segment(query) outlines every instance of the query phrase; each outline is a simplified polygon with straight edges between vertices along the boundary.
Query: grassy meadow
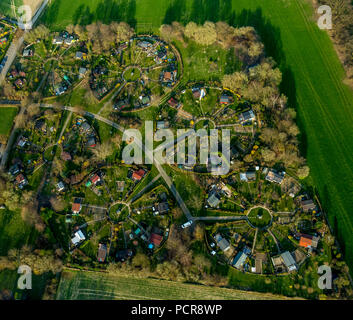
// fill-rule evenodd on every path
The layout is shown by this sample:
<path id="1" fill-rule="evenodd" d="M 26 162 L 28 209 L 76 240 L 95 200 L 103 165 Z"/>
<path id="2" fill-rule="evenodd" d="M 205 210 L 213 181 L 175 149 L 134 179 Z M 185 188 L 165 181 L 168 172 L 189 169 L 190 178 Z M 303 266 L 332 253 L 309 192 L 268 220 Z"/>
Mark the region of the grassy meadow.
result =
<path id="1" fill-rule="evenodd" d="M 0 128 L 0 135 L 5 135 L 5 136 L 9 135 L 13 124 L 13 121 L 16 115 L 17 115 L 18 109 L 15 107 L 1 107 L 0 110 L 0 117 L 1 121 Z"/>
<path id="2" fill-rule="evenodd" d="M 17 270 L 2 270 L 0 273 L 0 291 L 4 290 L 10 291 L 15 299 L 40 300 L 44 293 L 45 287 L 50 275 L 48 274 L 37 275 L 33 274 L 32 285 L 32 290 L 21 290 L 17 288 L 17 282 L 20 275 L 17 272 Z"/>
<path id="3" fill-rule="evenodd" d="M 61 279 L 57 293 L 57 300 L 143 300 L 147 299 L 194 300 L 218 300 L 254 300 L 287 299 L 284 297 L 268 294 L 263 294 L 246 291 L 241 291 L 223 288 L 195 285 L 163 280 L 154 279 L 136 278 L 124 276 L 120 276 L 91 272 L 71 271 L 67 270 L 62 273 Z"/>

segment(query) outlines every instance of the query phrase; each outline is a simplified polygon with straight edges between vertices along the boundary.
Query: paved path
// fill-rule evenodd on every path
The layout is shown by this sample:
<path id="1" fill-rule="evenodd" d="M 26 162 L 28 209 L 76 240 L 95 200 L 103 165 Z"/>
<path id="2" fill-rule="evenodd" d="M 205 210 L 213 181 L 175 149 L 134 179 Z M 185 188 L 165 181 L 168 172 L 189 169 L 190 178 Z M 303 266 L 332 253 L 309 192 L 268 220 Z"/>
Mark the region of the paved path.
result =
<path id="1" fill-rule="evenodd" d="M 191 130 L 194 130 L 190 128 L 189 130 L 177 137 L 178 138 L 166 144 L 162 144 L 156 148 L 155 149 L 154 151 L 156 152 L 161 150 L 162 149 L 166 149 L 166 150 L 172 147 L 174 148 L 176 146 L 178 142 L 183 140 L 190 136 L 190 139 L 195 136 L 196 136 L 196 132 Z M 175 154 L 175 151 L 174 152 Z"/>
<path id="2" fill-rule="evenodd" d="M 153 205 L 148 205 L 150 206 L 146 206 L 138 208 L 133 209 L 132 211 L 138 213 L 138 211 L 141 211 L 151 209 L 153 208 Z"/>
<path id="3" fill-rule="evenodd" d="M 217 128 L 230 127 L 239 126 L 239 123 L 232 123 L 230 124 L 222 124 L 216 125 Z"/>
<path id="4" fill-rule="evenodd" d="M 20 100 L 11 100 L 3 99 L 5 100 L 0 100 L 0 108 L 19 107 L 17 106 L 22 104 Z"/>
<path id="5" fill-rule="evenodd" d="M 24 40 L 24 36 L 21 36 L 18 40 L 14 40 L 10 46 L 6 54 L 7 60 L 0 74 L 0 87 L 3 82 L 10 67 L 15 59 L 17 53 L 23 44 Z M 0 169 L 4 168 L 6 164 L 10 148 L 12 147 L 15 137 L 15 132 L 18 126 L 17 123 L 15 123 L 7 144 L 6 148 L 2 156 L 0 165 Z M 32 25 L 34 26 L 37 20 L 43 11 L 51 0 L 44 0 L 41 6 L 34 15 L 32 19 Z M 21 107 L 19 114 L 23 114 L 25 108 Z M 27 31 L 25 29 L 25 34 Z"/>
<path id="6" fill-rule="evenodd" d="M 130 211 L 131 211 L 129 203 L 119 200 L 116 201 L 110 204 L 108 210 L 110 211 L 112 207 L 118 204 L 121 204 L 127 207 L 130 213 Z"/>
<path id="7" fill-rule="evenodd" d="M 79 230 L 80 229 L 84 228 L 91 224 L 101 221 L 106 219 L 106 216 L 103 216 L 97 219 L 91 220 L 79 226 Z"/>
<path id="8" fill-rule="evenodd" d="M 45 81 L 46 81 L 49 74 L 49 72 L 46 72 L 46 73 L 42 79 L 41 80 L 41 81 L 38 86 L 35 92 L 39 92 L 40 89 Z"/>
<path id="9" fill-rule="evenodd" d="M 32 26 L 34 26 L 36 22 L 45 9 L 47 5 L 48 5 L 50 1 L 51 3 L 51 0 L 44 0 L 42 4 L 39 8 L 35 14 L 32 19 Z"/>
<path id="10" fill-rule="evenodd" d="M 216 128 L 216 124 L 212 118 L 211 120 L 211 117 L 202 116 L 202 117 L 196 119 L 195 121 L 194 130 L 196 130 L 196 124 L 201 121 L 206 120 L 210 122 L 211 122 L 214 127 L 215 128 Z M 204 127 L 202 128 L 204 128 L 208 125 L 204 125 Z"/>
<path id="11" fill-rule="evenodd" d="M 136 225 L 149 237 L 149 233 L 135 220 L 129 216 L 128 219 L 134 223 Z"/>
<path id="12" fill-rule="evenodd" d="M 5 150 L 6 146 L 3 144 L 1 144 L 0 147 L 0 160 L 1 162 L 2 155 Z"/>
<path id="13" fill-rule="evenodd" d="M 88 112 L 83 112 L 84 115 L 98 120 L 107 124 L 108 125 L 113 127 L 122 132 L 124 132 L 125 128 L 114 122 L 101 116 L 97 114 L 95 114 Z M 67 111 L 68 110 L 72 110 L 71 107 L 65 107 Z"/>

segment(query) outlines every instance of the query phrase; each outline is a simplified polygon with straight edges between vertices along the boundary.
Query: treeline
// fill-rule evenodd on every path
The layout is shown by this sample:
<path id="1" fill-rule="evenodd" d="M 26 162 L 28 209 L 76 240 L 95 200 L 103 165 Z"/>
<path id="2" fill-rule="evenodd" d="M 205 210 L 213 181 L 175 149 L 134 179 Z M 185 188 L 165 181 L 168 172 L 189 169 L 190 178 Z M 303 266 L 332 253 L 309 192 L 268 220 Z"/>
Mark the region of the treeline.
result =
<path id="1" fill-rule="evenodd" d="M 260 140 L 262 144 L 260 161 L 267 165 L 272 166 L 276 163 L 281 162 L 287 168 L 294 168 L 298 169 L 298 175 L 302 178 L 308 175 L 308 168 L 305 169 L 306 174 L 304 174 L 302 166 L 305 162 L 305 159 L 301 158 L 299 154 L 297 137 L 299 130 L 295 122 L 296 113 L 294 109 L 287 108 L 287 98 L 279 91 L 278 87 L 282 79 L 281 73 L 279 69 L 274 67 L 274 63 L 272 59 L 264 58 L 261 63 L 254 67 L 244 71 L 236 72 L 230 75 L 225 75 L 222 82 L 224 86 L 232 89 L 240 93 L 242 97 L 252 103 L 252 107 L 257 113 L 261 112 L 264 116 L 266 122 L 265 127 L 261 128 Z M 255 156 L 249 154 L 243 160 L 249 163 L 255 160 Z"/>
<path id="2" fill-rule="evenodd" d="M 179 231 L 175 225 L 172 225 L 167 243 L 158 253 L 151 257 L 148 256 L 142 252 L 138 252 L 131 261 L 123 263 L 110 263 L 107 268 L 107 271 L 113 274 L 119 274 L 123 273 L 134 274 L 134 276 L 146 277 L 150 276 L 168 280 L 179 281 L 197 282 L 209 285 L 227 285 L 228 281 L 226 277 L 224 277 L 218 273 L 214 272 L 212 263 L 206 255 L 199 249 L 192 250 L 191 248 L 201 248 L 204 243 L 204 229 L 198 224 L 192 234 L 187 230 Z"/>
<path id="3" fill-rule="evenodd" d="M 353 2 L 350 0 L 318 0 L 320 5 L 327 5 L 331 7 L 332 11 L 333 28 L 329 32 L 336 46 L 338 53 L 340 59 L 344 66 L 346 71 L 349 84 L 353 86 L 353 20 Z"/>
<path id="4" fill-rule="evenodd" d="M 244 157 L 244 162 L 250 164 L 254 162 L 270 166 L 277 164 L 281 164 L 286 168 L 290 168 L 295 169 L 299 178 L 306 178 L 309 174 L 309 167 L 305 165 L 305 159 L 300 156 L 297 137 L 299 133 L 299 129 L 295 123 L 296 114 L 295 110 L 291 108 L 287 108 L 287 98 L 280 91 L 278 87 L 282 79 L 282 75 L 279 69 L 275 68 L 275 64 L 271 58 L 263 58 L 259 64 L 254 67 L 238 72 L 229 75 L 225 75 L 222 82 L 224 87 L 230 88 L 240 93 L 245 100 L 252 102 L 252 108 L 257 114 L 262 113 L 265 122 L 265 126 L 261 128 L 260 139 L 262 145 L 260 153 L 253 154 L 249 154 Z"/>
<path id="5" fill-rule="evenodd" d="M 9 249 L 7 256 L 0 256 L 0 271 L 7 269 L 12 270 L 17 270 L 18 267 L 22 265 L 28 265 L 32 270 L 35 275 L 40 275 L 48 272 L 52 272 L 54 274 L 61 272 L 62 268 L 62 262 L 60 258 L 61 253 L 59 249 L 55 252 L 48 250 L 38 250 L 40 249 L 33 250 L 29 245 L 25 245 L 20 249 Z"/>
<path id="6" fill-rule="evenodd" d="M 120 42 L 129 40 L 135 33 L 134 29 L 124 22 L 116 23 L 118 22 L 113 22 L 108 25 L 98 21 L 85 26 L 69 24 L 65 30 L 72 34 L 76 34 L 81 41 L 87 41 L 93 53 L 98 54 L 108 50 Z M 48 37 L 50 33 L 49 29 L 42 25 L 41 25 L 26 34 L 25 38 L 26 42 L 31 43 L 35 42 L 38 39 L 44 39 Z"/>
<path id="7" fill-rule="evenodd" d="M 168 41 L 176 40 L 181 41 L 185 46 L 188 39 L 192 40 L 201 45 L 205 45 L 206 46 L 214 44 L 221 46 L 224 49 L 229 49 L 233 48 L 238 58 L 246 65 L 251 65 L 257 63 L 260 58 L 264 55 L 264 46 L 261 42 L 259 37 L 253 27 L 247 27 L 235 28 L 224 22 L 220 22 L 214 23 L 207 20 L 203 25 L 199 25 L 194 22 L 191 22 L 184 26 L 177 22 L 173 22 L 170 26 L 165 24 L 160 27 L 161 36 Z"/>

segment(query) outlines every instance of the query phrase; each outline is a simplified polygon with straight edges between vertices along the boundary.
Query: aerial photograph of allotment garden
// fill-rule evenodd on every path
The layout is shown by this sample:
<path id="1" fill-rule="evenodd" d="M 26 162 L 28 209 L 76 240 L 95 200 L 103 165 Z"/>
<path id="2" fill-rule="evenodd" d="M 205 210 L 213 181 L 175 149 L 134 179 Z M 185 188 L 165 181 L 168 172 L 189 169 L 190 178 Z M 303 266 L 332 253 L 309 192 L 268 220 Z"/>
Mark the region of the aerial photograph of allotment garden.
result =
<path id="1" fill-rule="evenodd" d="M 346 51 L 352 52 L 353 40 L 346 35 L 345 43 L 338 35 L 317 28 L 316 6 L 322 4 L 335 5 L 335 0 L 316 1 L 294 0 L 288 3 L 273 0 L 263 1 L 199 0 L 142 0 L 70 1 L 66 0 L 38 1 L 17 0 L 0 5 L 0 300 L 199 299 L 212 300 L 353 299 L 351 274 L 353 269 L 352 240 L 352 173 L 353 60 Z M 123 138 L 126 129 L 138 130 L 144 142 L 147 124 L 153 121 L 153 135 L 167 129 L 176 136 L 179 129 L 214 131 L 230 133 L 228 172 L 216 175 L 211 172 L 219 165 L 209 159 L 201 164 L 199 151 L 193 162 L 178 165 L 173 144 L 172 161 L 165 163 L 125 163 L 122 150 L 137 141 Z M 30 266 L 33 278 L 31 290 L 17 288 L 18 268 L 22 265 Z M 31 28 L 21 28 L 17 20 L 16 7 L 28 4 L 33 12 Z M 331 273 L 330 286 L 318 286 L 322 266 L 328 267 Z M 353 27 L 348 16 L 335 20 L 337 30 Z M 353 13 L 351 1 L 342 1 L 348 15 Z M 153 147 L 163 146 L 163 139 L 154 139 Z M 300 51 L 295 36 L 299 31 L 302 37 Z M 303 51 L 310 53 L 316 62 L 308 61 Z"/>

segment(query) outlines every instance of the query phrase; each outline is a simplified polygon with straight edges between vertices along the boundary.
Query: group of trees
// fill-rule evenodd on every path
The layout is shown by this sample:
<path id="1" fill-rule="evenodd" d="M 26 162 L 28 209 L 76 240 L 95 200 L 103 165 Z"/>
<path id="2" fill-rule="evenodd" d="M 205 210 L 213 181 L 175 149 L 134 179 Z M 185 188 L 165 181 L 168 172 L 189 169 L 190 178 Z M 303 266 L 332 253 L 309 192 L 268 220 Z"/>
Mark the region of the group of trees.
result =
<path id="1" fill-rule="evenodd" d="M 325 241 L 330 251 L 330 255 L 328 256 L 332 259 L 328 263 L 333 268 L 333 272 L 336 276 L 333 281 L 333 285 L 338 289 L 331 293 L 337 298 L 348 297 L 351 299 L 353 292 L 349 277 L 349 268 L 347 264 L 343 259 L 341 252 L 337 245 L 336 239 L 330 232 L 326 232 L 323 241 Z"/>
<path id="2" fill-rule="evenodd" d="M 21 265 L 28 265 L 32 270 L 33 274 L 39 275 L 44 273 L 51 272 L 55 274 L 62 271 L 62 262 L 55 253 L 55 252 L 47 250 L 38 250 L 40 249 L 33 250 L 29 245 L 25 245 L 20 249 L 10 249 L 7 256 L 0 257 L 0 271 L 6 269 L 15 270 Z"/>
<path id="3" fill-rule="evenodd" d="M 177 229 L 176 225 L 172 225 L 168 240 L 165 246 L 159 253 L 152 257 L 148 256 L 142 252 L 138 252 L 133 258 L 131 262 L 119 263 L 112 263 L 107 267 L 107 271 L 111 273 L 119 273 L 125 272 L 143 277 L 152 276 L 175 281 L 192 281 L 199 282 L 210 285 L 226 285 L 227 279 L 217 274 L 211 274 L 212 263 L 204 254 L 195 252 L 191 248 L 193 243 L 197 242 L 204 243 L 204 230 L 202 226 L 197 225 L 193 233 L 187 230 L 181 231 Z"/>
<path id="4" fill-rule="evenodd" d="M 6 81 L 3 84 L 2 88 L 0 88 L 0 96 L 6 97 L 7 99 L 12 100 L 20 100 L 24 99 L 30 95 L 30 93 L 26 90 L 16 90 L 15 88 L 10 82 Z"/>
<path id="5" fill-rule="evenodd" d="M 30 198 L 32 192 L 28 192 L 24 191 L 22 196 L 19 195 L 19 194 L 14 188 L 8 177 L 4 174 L 0 174 L 0 202 L 5 204 L 6 207 L 10 210 L 15 210 L 19 207 Z"/>
<path id="6" fill-rule="evenodd" d="M 0 203 L 3 203 L 8 209 L 12 211 L 21 209 L 21 213 L 22 219 L 30 225 L 34 226 L 38 232 L 43 232 L 45 229 L 45 225 L 38 211 L 38 206 L 37 195 L 35 191 L 26 190 L 19 192 L 12 182 L 10 180 L 8 175 L 1 173 L 0 176 Z M 26 108 L 24 113 L 20 113 L 16 116 L 15 121 L 17 128 L 24 128 L 32 125 L 32 121 L 34 117 L 40 114 L 40 110 L 37 105 L 31 104 L 31 100 L 25 99 L 22 103 Z M 53 110 L 47 110 L 43 113 L 50 118 L 54 116 Z"/>
<path id="7" fill-rule="evenodd" d="M 15 123 L 17 128 L 27 128 L 31 126 L 32 125 L 32 121 L 35 116 L 40 114 L 40 109 L 38 105 L 34 104 L 32 104 L 32 99 L 30 96 L 26 96 L 21 102 L 21 106 L 26 108 L 25 109 L 23 113 L 18 113 L 16 116 L 14 120 Z M 7 140 L 6 138 L 5 142 L 5 144 Z"/>
<path id="8" fill-rule="evenodd" d="M 110 142 L 112 141 L 105 141 L 97 146 L 92 150 L 95 160 L 99 161 L 103 161 L 108 157 L 114 152 L 114 145 Z"/>
<path id="9" fill-rule="evenodd" d="M 264 146 L 261 150 L 262 159 L 267 165 L 271 166 L 277 163 L 282 163 L 287 168 L 291 168 L 296 169 L 297 175 L 300 179 L 306 178 L 309 174 L 309 167 L 305 165 L 305 159 L 301 157 L 298 148 L 298 142 L 297 137 L 299 130 L 295 123 L 295 111 L 289 108 L 282 111 L 276 110 L 273 111 L 273 117 L 274 121 L 271 127 L 263 128 L 260 137 L 260 139 Z"/>
<path id="10" fill-rule="evenodd" d="M 193 246 L 198 247 L 195 243 L 200 243 L 204 244 L 204 228 L 199 224 L 197 224 L 192 234 L 189 230 L 179 231 L 176 226 L 172 225 L 166 247 L 166 251 L 164 254 L 165 260 L 157 265 L 155 271 L 160 276 L 172 280 L 176 280 L 180 279 L 188 281 L 200 282 L 211 285 L 218 284 L 216 285 L 226 284 L 227 280 L 216 274 L 211 274 L 212 264 L 208 257 L 201 253 L 191 249 Z"/>
<path id="11" fill-rule="evenodd" d="M 260 155 L 260 160 L 267 165 L 272 166 L 276 163 L 282 163 L 284 166 L 297 169 L 297 174 L 299 178 L 306 178 L 309 174 L 309 167 L 305 166 L 305 159 L 299 156 L 297 135 L 299 134 L 299 130 L 295 122 L 296 113 L 294 109 L 287 108 L 287 99 L 284 95 L 280 93 L 279 88 L 282 78 L 281 71 L 275 67 L 274 61 L 270 58 L 263 58 L 260 63 L 246 71 L 240 71 L 224 76 L 222 82 L 223 86 L 230 88 L 241 94 L 243 98 L 252 103 L 252 108 L 257 112 L 261 112 L 265 115 L 266 121 L 266 126 L 261 129 L 260 139 L 263 145 Z M 250 155 L 247 155 L 244 159 L 245 162 L 251 162 L 255 159 Z"/>
<path id="12" fill-rule="evenodd" d="M 351 0 L 319 0 L 320 5 L 328 5 L 332 10 L 333 28 L 330 33 L 336 45 L 337 50 L 340 58 L 346 70 L 348 79 L 351 85 L 353 85 L 353 54 L 352 56 L 353 48 L 353 23 L 352 19 L 353 15 L 353 4 Z"/>
<path id="13" fill-rule="evenodd" d="M 15 89 L 15 88 L 11 82 L 7 81 L 6 81 L 0 89 L 0 94 L 5 97 L 9 99 L 20 100 L 24 100 L 28 99 L 29 96 L 37 97 L 41 94 L 38 92 L 30 92 L 27 90 L 19 90 Z M 29 44 L 34 44 L 37 40 L 38 39 L 45 39 L 49 36 L 50 30 L 43 25 L 41 25 L 36 28 L 32 30 L 29 32 L 25 33 L 24 37 L 25 41 Z"/>
<path id="14" fill-rule="evenodd" d="M 283 108 L 286 101 L 286 98 L 279 93 L 278 87 L 282 79 L 281 71 L 277 68 L 275 68 L 275 62 L 270 58 L 264 58 L 260 63 L 246 71 L 238 71 L 232 74 L 226 75 L 222 78 L 222 83 L 224 87 L 230 88 L 243 96 L 246 100 L 250 101 L 255 105 L 273 109 L 277 107 Z"/>
<path id="15" fill-rule="evenodd" d="M 75 25 L 69 25 L 65 28 L 69 33 L 73 33 L 77 35 L 82 41 L 89 41 L 91 44 L 92 52 L 96 54 L 100 54 L 103 52 L 108 50 L 115 45 L 120 42 L 129 40 L 134 34 L 134 29 L 130 27 L 127 23 L 123 22 L 118 23 L 114 22 L 108 25 L 102 23 L 98 21 L 93 23 L 86 26 Z"/>
<path id="16" fill-rule="evenodd" d="M 29 202 L 28 200 L 22 207 L 21 210 L 21 215 L 23 220 L 29 224 L 34 226 L 35 228 L 38 232 L 42 232 L 45 230 L 46 226 L 38 212 L 38 201 L 34 198 L 32 194 L 30 196 Z"/>
<path id="17" fill-rule="evenodd" d="M 170 25 L 163 24 L 160 28 L 161 36 L 167 40 L 170 41 L 175 39 L 184 43 L 185 44 L 187 39 L 190 39 L 201 45 L 207 46 L 214 44 L 220 45 L 224 49 L 234 49 L 239 59 L 247 64 L 254 64 L 259 58 L 263 56 L 264 51 L 264 47 L 253 27 L 247 27 L 235 28 L 224 22 L 215 22 L 206 21 L 203 25 L 199 25 L 194 22 L 189 22 L 185 27 L 178 22 L 174 22 Z"/>
<path id="18" fill-rule="evenodd" d="M 299 158 L 297 143 L 298 144 L 296 136 L 300 132 L 294 122 L 295 112 L 293 109 L 286 109 L 281 112 L 274 112 L 274 121 L 272 127 L 267 127 L 263 128 L 260 135 L 260 139 L 266 147 L 261 149 L 263 160 L 269 164 L 273 164 L 275 161 L 277 162 L 282 160 L 286 167 L 296 167 L 297 164 L 302 164 L 305 159 Z"/>
<path id="19" fill-rule="evenodd" d="M 225 49 L 234 48 L 237 57 L 243 64 L 243 71 L 237 71 L 233 73 L 224 75 L 222 82 L 223 87 L 229 88 L 241 94 L 244 99 L 251 102 L 254 110 L 265 114 L 267 125 L 263 130 L 260 138 L 265 146 L 260 153 L 260 160 L 269 166 L 281 162 L 286 167 L 291 167 L 296 169 L 299 178 L 306 178 L 309 173 L 309 168 L 305 165 L 305 161 L 299 154 L 297 137 L 299 130 L 295 123 L 295 110 L 286 108 L 287 98 L 280 92 L 279 87 L 282 80 L 282 74 L 272 58 L 264 58 L 264 46 L 254 28 L 250 27 L 235 28 L 224 22 L 206 22 L 201 26 L 193 22 L 189 22 L 185 27 L 178 22 L 174 22 L 170 25 L 163 24 L 160 28 L 161 36 L 169 41 L 176 39 L 187 45 L 188 38 L 201 45 L 209 45 L 216 44 Z M 243 160 L 248 163 L 255 159 L 248 154 Z"/>
<path id="20" fill-rule="evenodd" d="M 92 48 L 93 52 L 99 54 L 109 49 L 113 45 L 122 41 L 126 41 L 130 39 L 134 34 L 134 29 L 130 27 L 127 23 L 123 22 L 113 22 L 108 25 L 98 21 L 93 23 L 86 26 L 76 25 L 71 24 L 66 27 L 66 31 L 67 31 L 71 34 L 76 34 L 80 40 L 85 41 L 90 41 L 92 44 Z M 26 42 L 30 43 L 34 43 L 38 39 L 45 39 L 49 36 L 50 32 L 48 28 L 43 25 L 39 25 L 38 27 L 25 34 L 27 35 L 25 37 Z"/>
<path id="21" fill-rule="evenodd" d="M 66 209 L 67 205 L 66 201 L 61 197 L 56 195 L 52 195 L 49 200 L 49 201 L 51 205 L 54 210 L 54 211 L 59 212 L 64 211 Z"/>

